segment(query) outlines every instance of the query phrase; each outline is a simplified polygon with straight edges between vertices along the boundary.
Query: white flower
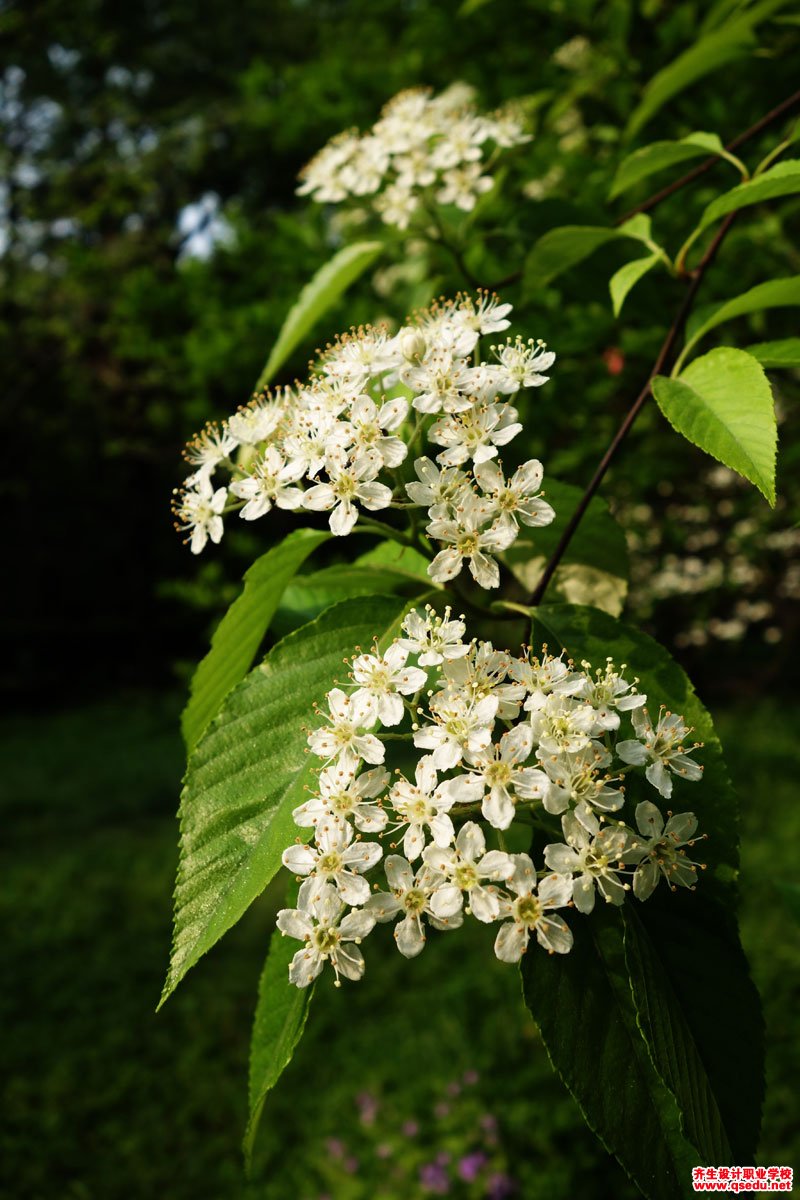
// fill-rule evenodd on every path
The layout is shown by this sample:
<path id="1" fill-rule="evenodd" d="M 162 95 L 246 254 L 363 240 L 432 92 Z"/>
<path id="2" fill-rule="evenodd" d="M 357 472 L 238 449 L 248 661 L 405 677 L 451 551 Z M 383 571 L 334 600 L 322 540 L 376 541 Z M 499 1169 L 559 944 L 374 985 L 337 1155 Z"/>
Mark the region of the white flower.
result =
<path id="1" fill-rule="evenodd" d="M 411 863 L 420 856 L 425 846 L 425 829 L 429 830 L 435 844 L 444 847 L 452 843 L 455 833 L 449 811 L 456 799 L 449 782 L 438 783 L 437 772 L 429 755 L 419 759 L 415 772 L 415 784 L 411 784 L 402 774 L 388 795 L 397 821 L 395 828 L 406 828 L 403 840 L 403 852 Z"/>
<path id="2" fill-rule="evenodd" d="M 487 130 L 483 122 L 473 115 L 468 115 L 446 127 L 443 136 L 435 145 L 431 154 L 431 159 L 436 168 L 444 170 L 453 168 L 462 163 L 479 161 L 482 156 L 481 146 L 488 136 Z"/>
<path id="3" fill-rule="evenodd" d="M 549 789 L 549 779 L 540 769 L 521 766 L 529 759 L 533 745 L 533 734 L 529 725 L 520 724 L 505 733 L 498 743 L 475 755 L 468 753 L 465 758 L 481 781 L 481 792 L 487 789 L 482 801 L 482 814 L 493 827 L 504 830 L 510 826 L 514 818 L 517 797 L 544 799 Z"/>
<path id="4" fill-rule="evenodd" d="M 352 665 L 353 678 L 358 687 L 352 697 L 369 706 L 374 718 L 386 726 L 397 726 L 402 720 L 404 712 L 402 696 L 409 696 L 419 691 L 427 681 L 427 672 L 419 667 L 406 667 L 409 650 L 397 640 L 382 657 L 377 654 L 362 654 L 355 658 Z"/>
<path id="5" fill-rule="evenodd" d="M 414 481 L 406 484 L 406 490 L 413 502 L 429 509 L 429 519 L 446 518 L 462 502 L 470 492 L 468 480 L 466 474 L 458 468 L 445 468 L 440 470 L 429 458 L 423 456 L 415 459 L 414 468 L 420 482 Z"/>
<path id="6" fill-rule="evenodd" d="M 398 181 L 387 186 L 374 202 L 375 207 L 385 223 L 401 230 L 407 229 L 414 214 L 417 210 L 420 202 L 419 197 L 412 188 Z"/>
<path id="7" fill-rule="evenodd" d="M 352 698 L 338 688 L 334 688 L 327 695 L 329 709 L 328 724 L 311 732 L 308 737 L 308 744 L 314 754 L 328 760 L 340 757 L 347 752 L 373 765 L 383 763 L 385 753 L 384 746 L 374 734 L 364 732 L 364 728 L 374 724 L 373 707 L 369 700 Z"/>
<path id="8" fill-rule="evenodd" d="M 370 894 L 369 882 L 362 875 L 375 866 L 382 856 L 382 848 L 378 842 L 353 841 L 354 832 L 351 826 L 345 823 L 319 826 L 316 831 L 317 846 L 294 844 L 285 850 L 282 857 L 283 864 L 296 875 L 310 875 L 318 887 L 329 883 L 335 886 L 341 899 L 348 905 L 361 905 L 368 899 Z"/>
<path id="9" fill-rule="evenodd" d="M 198 473 L 195 478 L 193 489 L 185 492 L 180 499 L 176 511 L 180 531 L 191 532 L 190 551 L 196 555 L 202 551 L 209 537 L 213 543 L 218 544 L 223 536 L 224 528 L 222 514 L 227 498 L 227 490 L 224 486 L 214 491 L 207 475 Z"/>
<path id="10" fill-rule="evenodd" d="M 346 536 L 351 532 L 358 518 L 357 501 L 370 511 L 388 507 L 393 495 L 390 488 L 374 481 L 383 464 L 380 456 L 375 450 L 360 455 L 351 463 L 338 455 L 329 457 L 326 466 L 331 482 L 316 485 L 304 493 L 304 506 L 315 511 L 332 510 L 329 521 L 331 531 L 337 536 Z"/>
<path id="11" fill-rule="evenodd" d="M 464 919 L 459 911 L 450 917 L 438 918 L 432 910 L 432 902 L 438 890 L 446 884 L 446 880 L 426 865 L 421 866 L 415 877 L 410 864 L 400 856 L 388 856 L 385 862 L 385 872 L 391 893 L 373 893 L 365 907 L 365 912 L 380 922 L 391 920 L 399 914 L 405 914 L 394 930 L 394 936 L 399 950 L 407 958 L 415 957 L 423 950 L 426 939 L 422 922 L 423 915 L 433 927 L 442 931 L 458 928 Z"/>
<path id="12" fill-rule="evenodd" d="M 546 350 L 545 343 L 530 338 L 526 343 L 519 337 L 514 341 L 509 340 L 505 345 L 493 348 L 500 367 L 499 391 L 513 393 L 521 388 L 536 387 L 548 382 L 548 377 L 542 373 L 550 368 L 555 360 L 555 354 Z"/>
<path id="13" fill-rule="evenodd" d="M 469 163 L 462 166 L 452 168 L 443 174 L 443 186 L 436 194 L 437 201 L 443 205 L 451 204 L 466 212 L 473 210 L 479 196 L 492 188 L 494 184 L 492 177 L 482 174 L 482 167 L 480 163 Z"/>
<path id="14" fill-rule="evenodd" d="M 589 913 L 595 907 L 595 886 L 606 902 L 621 906 L 629 886 L 621 881 L 618 870 L 622 865 L 621 858 L 629 836 L 623 827 L 606 826 L 594 835 L 590 834 L 572 812 L 562 816 L 562 827 L 567 844 L 557 843 L 545 846 L 544 857 L 546 866 L 557 873 L 573 875 L 572 894 L 576 908 L 583 913 Z"/>
<path id="15" fill-rule="evenodd" d="M 349 422 L 338 420 L 336 416 L 321 409 L 294 412 L 293 428 L 283 440 L 283 449 L 291 466 L 300 465 L 304 474 L 313 479 L 324 469 L 328 456 L 343 454 L 352 441 L 352 429 Z"/>
<path id="16" fill-rule="evenodd" d="M 512 305 L 507 303 L 501 303 L 497 296 L 486 292 L 479 292 L 479 297 L 477 305 L 470 299 L 463 311 L 464 320 L 482 336 L 503 331 L 509 327 L 510 323 L 507 319 L 508 314 L 512 311 Z"/>
<path id="17" fill-rule="evenodd" d="M 353 431 L 353 443 L 357 453 L 374 450 L 379 453 L 384 466 L 392 468 L 399 466 L 405 459 L 408 451 L 407 445 L 398 437 L 386 436 L 389 432 L 398 428 L 406 417 L 408 410 L 408 401 L 399 398 L 386 402 L 379 408 L 368 395 L 359 395 L 352 403 L 350 411 L 350 421 Z"/>
<path id="18" fill-rule="evenodd" d="M 582 674 L 572 671 L 571 664 L 566 664 L 561 656 L 556 657 L 544 654 L 541 660 L 537 657 L 511 660 L 508 670 L 509 675 L 520 682 L 528 692 L 539 692 L 546 695 L 551 693 L 568 696 L 581 692 L 585 686 L 585 678 Z"/>
<path id="19" fill-rule="evenodd" d="M 458 508 L 456 517 L 435 520 L 426 528 L 430 536 L 449 545 L 438 553 L 428 568 L 428 575 L 436 582 L 445 582 L 459 575 L 466 558 L 471 575 L 482 588 L 494 588 L 500 586 L 499 567 L 493 555 L 508 548 L 516 535 L 516 527 L 510 528 L 492 524 L 487 528 L 481 528 L 491 516 L 491 511 L 472 494 Z"/>
<path id="20" fill-rule="evenodd" d="M 385 793 L 389 782 L 389 773 L 381 767 L 355 774 L 360 760 L 354 755 L 346 751 L 336 763 L 324 768 L 319 774 L 319 793 L 293 810 L 293 819 L 299 827 L 324 827 L 329 824 L 342 824 L 351 819 L 359 831 L 374 833 L 382 831 L 387 824 L 388 816 L 385 810 L 376 800 Z"/>
<path id="21" fill-rule="evenodd" d="M 461 761 L 465 751 L 476 755 L 490 744 L 491 734 L 498 705 L 497 697 L 490 695 L 476 702 L 462 696 L 445 693 L 436 695 L 431 701 L 430 708 L 434 723 L 414 731 L 414 744 L 419 748 L 432 750 L 433 765 L 440 771 L 452 769 Z"/>
<path id="22" fill-rule="evenodd" d="M 340 974 L 351 980 L 359 980 L 364 972 L 364 961 L 360 949 L 347 943 L 358 943 L 374 928 L 375 916 L 363 910 L 353 911 L 340 921 L 343 906 L 336 889 L 326 883 L 319 889 L 314 880 L 308 880 L 300 888 L 297 909 L 281 909 L 277 916 L 277 925 L 282 934 L 304 941 L 306 945 L 294 955 L 289 968 L 289 981 L 299 987 L 308 987 L 322 970 L 325 961 L 329 961 L 334 969 L 338 987 Z"/>
<path id="23" fill-rule="evenodd" d="M 471 459 L 477 464 L 497 456 L 499 446 L 508 444 L 522 429 L 517 412 L 511 405 L 481 404 L 464 412 L 444 417 L 434 423 L 429 431 L 429 438 L 433 443 L 446 447 L 437 457 L 437 461 L 446 466 L 459 466 Z"/>
<path id="24" fill-rule="evenodd" d="M 700 865 L 687 858 L 683 846 L 693 846 L 698 823 L 694 813 L 671 814 L 665 826 L 663 816 L 655 805 L 647 800 L 637 805 L 635 812 L 636 823 L 640 836 L 630 833 L 623 860 L 637 864 L 633 884 L 634 895 L 641 901 L 648 899 L 657 885 L 660 876 L 664 877 L 673 891 L 678 886 L 693 888 L 697 880 L 696 868 Z"/>
<path id="25" fill-rule="evenodd" d="M 558 693 L 545 694 L 536 690 L 523 705 L 531 715 L 531 724 L 537 745 L 546 753 L 556 755 L 563 752 L 573 754 L 589 746 L 596 728 L 596 716 L 593 709 L 589 704 Z"/>
<path id="26" fill-rule="evenodd" d="M 641 707 L 646 703 L 646 695 L 638 693 L 634 684 L 628 681 L 614 668 L 613 661 L 609 657 L 604 671 L 599 668 L 592 674 L 590 664 L 586 662 L 582 663 L 585 673 L 586 683 L 580 694 L 595 709 L 598 726 L 605 731 L 618 730 L 620 723 L 619 713 Z"/>
<path id="27" fill-rule="evenodd" d="M 498 524 L 512 528 L 515 536 L 519 520 L 529 527 L 541 527 L 550 524 L 555 518 L 555 510 L 539 496 L 543 475 L 542 464 L 537 460 L 530 460 L 522 465 L 510 479 L 506 480 L 499 464 L 494 459 L 477 464 L 474 468 L 474 477 L 485 496 L 490 499 L 498 514 Z"/>
<path id="28" fill-rule="evenodd" d="M 514 872 L 514 862 L 508 854 L 497 850 L 486 852 L 484 833 L 475 822 L 467 822 L 458 833 L 454 847 L 441 848 L 434 845 L 426 847 L 423 857 L 426 864 L 438 874 L 444 877 L 447 883 L 435 892 L 431 900 L 431 911 L 441 919 L 450 918 L 462 910 L 465 893 L 469 912 L 482 922 L 488 923 L 497 919 L 500 913 L 498 889 L 484 886 L 484 880 L 504 880 Z"/>
<path id="29" fill-rule="evenodd" d="M 554 874 L 545 877 L 537 888 L 536 875 L 531 858 L 526 854 L 510 855 L 515 865 L 514 873 L 507 881 L 507 885 L 516 895 L 516 899 L 501 900 L 501 916 L 511 918 L 499 929 L 495 943 L 495 954 L 502 962 L 518 962 L 527 948 L 531 932 L 535 932 L 538 942 L 550 953 L 566 953 L 571 949 L 573 942 L 572 934 L 564 919 L 552 913 L 552 909 L 568 905 L 572 891 L 572 881 L 569 876 Z"/>
<path id="30" fill-rule="evenodd" d="M 598 744 L 594 742 L 581 749 L 554 754 L 538 751 L 538 756 L 551 783 L 551 787 L 544 797 L 544 806 L 547 811 L 556 814 L 563 813 L 570 803 L 575 805 L 575 815 L 590 832 L 596 832 L 599 827 L 594 813 L 594 809 L 605 813 L 619 810 L 624 802 L 624 794 L 621 790 L 610 787 L 610 778 L 602 772 L 611 762 L 611 756 Z"/>
<path id="31" fill-rule="evenodd" d="M 236 449 L 237 443 L 226 428 L 220 430 L 215 424 L 208 424 L 187 446 L 185 456 L 188 462 L 197 468 L 195 475 L 191 477 L 193 483 L 199 475 L 211 475 L 217 466 L 226 459 Z"/>
<path id="32" fill-rule="evenodd" d="M 304 494 L 301 488 L 289 486 L 302 477 L 303 465 L 296 463 L 287 465 L 279 451 L 273 446 L 268 446 L 262 457 L 256 461 L 245 478 L 233 482 L 230 487 L 231 494 L 247 501 L 240 513 L 242 519 L 253 520 L 265 515 L 274 505 L 282 509 L 296 509 L 302 504 Z"/>
<path id="33" fill-rule="evenodd" d="M 471 381 L 471 369 L 448 349 L 433 347 L 426 355 L 422 362 L 408 366 L 400 372 L 402 380 L 415 394 L 411 404 L 417 411 L 426 414 L 445 412 L 452 413 L 462 412 L 471 408 L 474 402 L 468 393 Z"/>
<path id="34" fill-rule="evenodd" d="M 681 716 L 665 711 L 662 706 L 657 724 L 654 728 L 646 707 L 633 710 L 631 719 L 638 739 L 618 742 L 615 751 L 624 762 L 637 766 L 646 764 L 646 778 L 666 799 L 672 795 L 673 783 L 670 772 L 692 781 L 702 779 L 703 768 L 689 757 L 683 742 L 691 732 Z M 688 750 L 700 748 L 698 742 Z"/>
<path id="35" fill-rule="evenodd" d="M 443 662 L 460 658 L 469 652 L 469 644 L 462 641 L 466 628 L 463 620 L 451 620 L 451 610 L 449 605 L 441 618 L 430 607 L 426 606 L 424 618 L 417 610 L 410 611 L 402 622 L 402 630 L 409 636 L 399 639 L 399 644 L 418 656 L 419 665 L 423 667 L 436 666 Z"/>
<path id="36" fill-rule="evenodd" d="M 390 339 L 384 330 L 370 328 L 359 331 L 358 336 L 343 336 L 323 361 L 322 368 L 325 373 L 345 386 L 351 394 L 360 393 L 373 377 L 390 369 L 396 357 Z"/>
<path id="37" fill-rule="evenodd" d="M 282 405 L 272 401 L 256 401 L 242 408 L 227 420 L 228 432 L 235 438 L 237 443 L 244 445 L 255 445 L 269 438 L 276 428 L 283 414 Z"/>
<path id="38" fill-rule="evenodd" d="M 518 717 L 521 702 L 526 694 L 521 684 L 505 682 L 511 662 L 510 656 L 505 652 L 495 650 L 491 642 L 484 641 L 479 644 L 472 643 L 467 656 L 444 663 L 439 686 L 451 692 L 459 692 L 476 700 L 489 695 L 495 696 L 498 701 L 497 718 L 503 720 L 514 720 Z"/>

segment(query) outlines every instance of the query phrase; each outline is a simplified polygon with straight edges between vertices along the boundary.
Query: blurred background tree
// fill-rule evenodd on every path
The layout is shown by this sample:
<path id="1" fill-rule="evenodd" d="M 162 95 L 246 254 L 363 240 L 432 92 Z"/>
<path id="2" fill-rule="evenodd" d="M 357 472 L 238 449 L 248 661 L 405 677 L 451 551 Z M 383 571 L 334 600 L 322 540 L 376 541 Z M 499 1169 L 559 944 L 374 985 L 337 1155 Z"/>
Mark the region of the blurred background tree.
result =
<path id="1" fill-rule="evenodd" d="M 189 988 L 156 1023 L 149 1018 L 165 954 L 179 760 L 174 685 L 200 653 L 257 542 L 251 530 L 227 534 L 220 553 L 197 564 L 172 530 L 168 496 L 181 477 L 179 449 L 196 427 L 246 401 L 290 304 L 344 235 L 322 208 L 295 197 L 296 173 L 327 139 L 345 127 L 371 125 L 383 103 L 404 87 L 468 81 L 484 107 L 525 96 L 537 136 L 524 150 L 525 202 L 496 212 L 498 236 L 469 259 L 469 270 L 487 283 L 519 269 L 526 246 L 553 224 L 608 221 L 607 182 L 623 151 L 623 129 L 647 82 L 721 17 L 741 11 L 753 19 L 721 66 L 675 96 L 647 126 L 647 140 L 707 129 L 729 139 L 795 90 L 800 21 L 792 4 L 681 0 L 273 0 L 227 4 L 158 0 L 123 7 L 99 0 L 35 0 L 2 5 L 0 340 L 8 521 L 18 557 L 5 573 L 1 676 L 19 711 L 71 707 L 45 730 L 19 716 L 4 735 L 9 823 L 22 839 L 6 892 L 17 930 L 10 943 L 11 970 L 24 980 L 5 1017 L 24 1031 L 11 1051 L 6 1158 L 13 1196 L 239 1196 L 240 1061 L 248 1039 L 252 987 L 271 921 L 269 897 L 225 953 L 225 985 L 206 968 L 204 992 Z M 651 405 L 604 490 L 632 538 L 635 611 L 682 657 L 705 693 L 719 699 L 766 684 L 781 694 L 798 634 L 798 378 L 773 376 L 782 422 L 781 502 L 774 515 L 675 436 Z M 616 321 L 606 283 L 620 252 L 612 246 L 547 288 L 511 294 L 521 330 L 548 340 L 560 359 L 531 431 L 549 472 L 583 484 L 648 369 L 675 304 L 672 281 L 653 274 Z M 770 833 L 755 808 L 747 815 L 753 900 L 745 933 L 767 1001 L 773 1072 L 766 1153 L 786 1153 L 792 958 L 775 888 L 760 881 Z M 549 1081 L 524 1196 L 605 1196 L 617 1183 L 571 1105 Z M 705 300 L 737 294 L 759 279 L 798 272 L 797 202 L 787 201 L 730 235 Z M 421 299 L 419 279 L 403 265 L 380 266 L 328 314 L 284 375 L 300 371 L 311 349 L 349 324 L 384 316 L 396 320 Z M 756 716 L 757 748 L 738 762 L 751 793 L 772 785 L 764 761 L 791 772 L 793 708 L 776 707 Z M 291 1194 L 348 1196 L 347 1171 L 324 1141 L 336 1122 L 310 1105 L 320 1131 L 305 1179 L 292 1176 Z M 306 1101 L 304 1072 L 325 1049 L 325 1023 L 288 1078 L 270 1146 L 307 1144 L 303 1122 L 285 1116 Z M 550 1075 L 531 1041 L 531 1070 L 508 1103 L 507 1143 L 492 1158 L 493 1170 L 524 1151 L 524 1099 Z M 663 237 L 674 241 L 685 227 L 685 204 L 698 211 L 718 186 L 723 165 L 656 214 Z M 793 312 L 749 320 L 752 342 L 794 333 Z M 445 254 L 435 259 L 428 292 L 453 292 L 465 282 Z M 400 1089 L 396 1120 L 411 1119 L 419 1098 Z M 196 1017 L 203 1004 L 218 1014 L 219 1044 Z M 477 1065 L 491 1078 L 510 1048 L 498 1030 L 498 1056 Z M 737 739 L 746 709 L 723 715 L 723 731 Z M 794 819 L 789 788 L 778 794 L 787 831 Z M 776 915 L 765 941 L 757 914 L 768 903 Z M 104 700 L 130 687 L 146 689 L 135 702 Z M 481 1003 L 502 1005 L 509 997 L 489 984 Z M 398 1046 L 413 1047 L 413 1030 L 401 1027 Z M 174 1151 L 192 1168 L 181 1181 Z M 289 1195 L 280 1175 L 269 1195 Z M 397 1080 L 367 1081 L 385 1091 Z"/>

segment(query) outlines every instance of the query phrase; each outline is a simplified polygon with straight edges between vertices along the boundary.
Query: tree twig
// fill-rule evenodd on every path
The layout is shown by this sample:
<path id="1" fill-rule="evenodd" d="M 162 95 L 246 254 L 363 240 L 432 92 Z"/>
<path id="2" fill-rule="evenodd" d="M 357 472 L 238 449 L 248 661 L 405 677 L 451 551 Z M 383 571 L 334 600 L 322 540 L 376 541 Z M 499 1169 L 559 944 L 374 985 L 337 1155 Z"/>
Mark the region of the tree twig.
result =
<path id="1" fill-rule="evenodd" d="M 717 156 L 711 156 L 693 169 L 650 196 L 615 220 L 614 224 L 618 226 L 624 223 L 636 214 L 650 211 L 666 199 L 703 175 L 722 160 Z M 733 152 L 800 104 L 800 89 L 762 117 L 753 125 L 733 139 L 725 146 L 726 151 Z M 523 270 L 517 270 L 490 285 L 486 285 L 486 290 L 491 292 L 518 282 L 524 274 Z"/>
<path id="2" fill-rule="evenodd" d="M 680 306 L 669 329 L 645 384 L 637 396 L 600 462 L 577 507 L 566 527 L 530 599 L 531 607 L 539 604 L 577 528 L 608 469 L 650 394 L 653 379 L 664 369 L 674 349 L 704 277 L 715 257 L 737 214 L 733 212 L 726 217 L 697 267 L 690 274 L 690 281 Z"/>

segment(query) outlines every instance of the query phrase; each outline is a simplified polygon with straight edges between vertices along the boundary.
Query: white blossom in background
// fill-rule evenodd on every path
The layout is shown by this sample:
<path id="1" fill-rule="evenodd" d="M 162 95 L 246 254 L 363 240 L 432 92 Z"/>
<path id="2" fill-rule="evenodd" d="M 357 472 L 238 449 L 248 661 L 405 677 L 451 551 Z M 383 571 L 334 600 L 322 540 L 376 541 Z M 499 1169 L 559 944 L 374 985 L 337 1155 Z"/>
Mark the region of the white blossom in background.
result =
<path id="1" fill-rule="evenodd" d="M 547 382 L 542 372 L 555 358 L 537 342 L 510 342 L 495 352 L 496 361 L 482 361 L 479 339 L 507 328 L 512 307 L 481 291 L 476 298 L 460 296 L 417 313 L 395 334 L 369 327 L 355 329 L 327 347 L 306 381 L 272 394 L 259 394 L 219 427 L 210 425 L 187 446 L 186 457 L 193 469 L 173 504 L 179 529 L 189 535 L 194 554 L 222 537 L 225 518 L 233 514 L 252 523 L 278 509 L 326 514 L 332 534 L 347 537 L 358 523 L 411 542 L 430 558 L 429 575 L 438 584 L 451 580 L 466 566 L 478 585 L 488 590 L 500 586 L 500 557 L 516 540 L 521 525 L 540 528 L 556 517 L 542 490 L 544 470 L 539 459 L 528 459 L 507 476 L 498 456 L 523 431 L 518 412 L 506 396 Z M 392 510 L 423 509 L 406 532 L 385 518 Z M 223 487 L 216 486 L 217 474 L 226 476 Z"/>
<path id="2" fill-rule="evenodd" d="M 517 109 L 510 105 L 492 114 L 478 114 L 473 88 L 457 82 L 437 96 L 423 88 L 402 91 L 386 104 L 379 119 L 366 134 L 342 133 L 330 141 L 301 172 L 298 192 L 320 203 L 337 204 L 352 198 L 363 202 L 366 197 L 386 224 L 405 230 L 419 214 L 427 220 L 425 200 L 471 212 L 482 194 L 490 191 L 494 183 L 490 170 L 497 153 L 531 141 Z"/>
<path id="3" fill-rule="evenodd" d="M 428 607 L 407 613 L 399 635 L 386 649 L 376 645 L 352 658 L 349 688 L 332 687 L 318 727 L 308 732 L 308 748 L 322 760 L 310 797 L 292 812 L 301 835 L 283 851 L 283 863 L 301 883 L 297 908 L 279 913 L 278 928 L 305 943 L 291 961 L 290 980 L 307 987 L 329 961 L 337 978 L 360 979 L 365 967 L 359 944 L 377 924 L 392 922 L 398 951 L 409 959 L 423 951 L 428 930 L 456 931 L 467 917 L 498 926 L 494 953 L 504 962 L 518 962 L 533 944 L 551 953 L 569 953 L 573 940 L 568 910 L 589 919 L 598 898 L 613 905 L 647 900 L 662 878 L 671 888 L 695 886 L 699 864 L 686 854 L 698 839 L 695 814 L 662 814 L 655 804 L 644 800 L 634 808 L 635 830 L 625 824 L 623 775 L 638 770 L 656 787 L 664 781 L 656 766 L 692 782 L 701 778 L 701 769 L 683 743 L 689 731 L 682 717 L 663 712 L 655 730 L 647 717 L 646 697 L 610 658 L 600 669 L 543 651 L 516 656 L 477 639 L 467 641 L 465 620 Z M 504 841 L 522 822 L 547 834 L 541 870 L 526 853 L 510 853 Z"/>

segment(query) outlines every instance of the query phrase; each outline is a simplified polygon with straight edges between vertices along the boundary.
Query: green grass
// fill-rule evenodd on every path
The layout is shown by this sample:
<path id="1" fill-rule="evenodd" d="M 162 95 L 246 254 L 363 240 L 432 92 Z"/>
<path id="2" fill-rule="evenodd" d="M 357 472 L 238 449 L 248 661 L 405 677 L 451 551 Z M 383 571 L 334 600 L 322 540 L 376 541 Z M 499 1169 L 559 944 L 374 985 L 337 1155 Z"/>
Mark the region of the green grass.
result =
<path id="1" fill-rule="evenodd" d="M 583 1128 L 577 1110 L 554 1077 L 520 999 L 516 973 L 493 960 L 488 931 L 434 939 L 422 957 L 409 965 L 378 938 L 363 985 L 349 989 L 320 988 L 300 1052 L 266 1106 L 255 1181 L 245 1188 L 238 1145 L 245 1121 L 247 1048 L 257 979 L 279 897 L 268 893 L 185 982 L 157 1017 L 155 1011 L 169 948 L 170 898 L 176 858 L 175 806 L 182 763 L 176 700 L 144 696 L 45 719 L 11 720 L 2 732 L 5 865 L 2 878 L 4 981 L 0 1002 L 4 1046 L 0 1194 L 19 1200 L 223 1199 L 248 1196 L 274 1200 L 314 1200 L 326 1192 L 339 1200 L 414 1200 L 418 1167 L 435 1155 L 484 1148 L 494 1168 L 515 1174 L 525 1200 L 633 1195 L 620 1172 Z M 743 806 L 742 933 L 765 1004 L 768 1040 L 768 1089 L 761 1162 L 782 1163 L 796 1159 L 794 1095 L 800 1060 L 795 1034 L 799 959 L 797 924 L 777 885 L 798 880 L 795 848 L 800 842 L 800 809 L 795 798 L 797 711 L 766 704 L 721 712 L 717 719 Z M 365 1090 L 379 1097 L 382 1108 L 373 1126 L 359 1122 L 355 1096 Z M 351 1177 L 327 1143 L 335 1136 L 362 1164 Z M 488 1148 L 479 1121 L 490 1112 L 498 1121 L 498 1141 Z M 453 1098 L 446 1089 L 474 1069 L 481 1078 Z M 398 1131 L 412 1118 L 420 1129 L 411 1139 Z M 482 1195 L 461 1183 L 453 1196 Z"/>

